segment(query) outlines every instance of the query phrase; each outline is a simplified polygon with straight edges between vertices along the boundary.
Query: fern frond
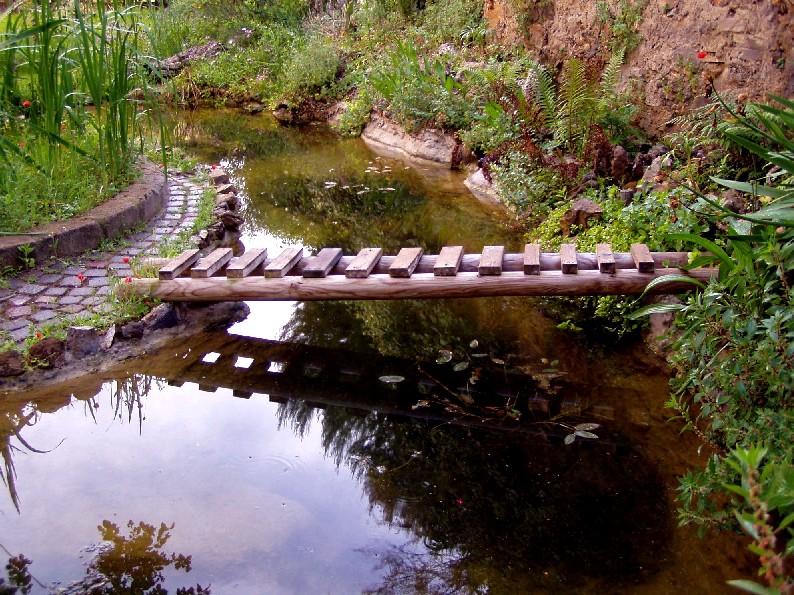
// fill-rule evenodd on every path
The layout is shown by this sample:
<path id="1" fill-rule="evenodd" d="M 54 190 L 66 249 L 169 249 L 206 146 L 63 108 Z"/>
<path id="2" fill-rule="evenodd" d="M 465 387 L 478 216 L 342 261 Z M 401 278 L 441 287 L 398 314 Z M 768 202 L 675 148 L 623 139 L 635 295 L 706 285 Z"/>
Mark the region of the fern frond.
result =
<path id="1" fill-rule="evenodd" d="M 588 83 L 585 64 L 576 58 L 571 58 L 564 63 L 559 96 L 557 102 L 558 115 L 556 132 L 559 136 L 558 140 L 574 152 L 578 152 L 582 147 L 594 118 L 595 109 L 595 102 L 590 84 Z"/>
<path id="2" fill-rule="evenodd" d="M 555 87 L 550 73 L 546 68 L 538 64 L 534 69 L 535 83 L 533 91 L 537 102 L 541 108 L 544 124 L 553 131 L 557 129 L 558 112 L 557 111 L 557 97 Z"/>
<path id="3" fill-rule="evenodd" d="M 618 86 L 620 77 L 620 69 L 624 63 L 625 54 L 625 50 L 621 49 L 613 54 L 602 73 L 599 89 L 598 106 L 599 111 L 610 108 L 617 103 L 617 94 L 616 90 Z"/>

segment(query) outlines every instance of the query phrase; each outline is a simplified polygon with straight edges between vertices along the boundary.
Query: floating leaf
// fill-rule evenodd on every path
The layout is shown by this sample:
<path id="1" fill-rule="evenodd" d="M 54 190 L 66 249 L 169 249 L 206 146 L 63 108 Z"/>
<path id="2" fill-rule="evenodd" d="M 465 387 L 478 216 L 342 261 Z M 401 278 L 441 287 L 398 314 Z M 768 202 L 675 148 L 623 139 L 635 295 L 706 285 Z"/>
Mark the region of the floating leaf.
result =
<path id="1" fill-rule="evenodd" d="M 475 401 L 474 402 L 474 398 L 467 394 L 460 394 L 459 397 L 462 402 L 467 405 L 473 405 Z"/>
<path id="2" fill-rule="evenodd" d="M 472 340 L 469 345 L 472 349 L 476 348 L 480 345 L 479 344 L 478 340 L 474 339 L 476 340 Z"/>
<path id="3" fill-rule="evenodd" d="M 569 445 L 572 444 L 575 440 L 575 434 L 572 433 L 565 436 L 564 443 L 565 445 Z"/>
<path id="4" fill-rule="evenodd" d="M 452 352 L 448 350 L 441 350 L 437 359 L 436 358 L 436 363 L 440 364 L 444 364 L 450 362 L 453 356 Z"/>
<path id="5" fill-rule="evenodd" d="M 404 381 L 405 377 L 397 375 L 386 375 L 379 377 L 379 380 L 387 384 L 395 384 Z"/>
<path id="6" fill-rule="evenodd" d="M 421 400 L 412 406 L 412 410 L 415 410 L 421 408 L 426 408 L 430 406 L 430 402 L 426 400 Z"/>
<path id="7" fill-rule="evenodd" d="M 469 380 L 469 383 L 472 384 L 476 384 L 477 380 L 478 382 L 479 376 L 476 374 L 472 374 Z"/>
<path id="8" fill-rule="evenodd" d="M 600 424 L 596 423 L 583 423 L 575 425 L 575 429 L 578 430 L 587 431 L 596 429 L 600 427 Z"/>
<path id="9" fill-rule="evenodd" d="M 587 431 L 581 430 L 576 430 L 574 435 L 584 438 L 593 439 L 597 439 L 598 437 L 597 435 Z"/>
<path id="10" fill-rule="evenodd" d="M 472 356 L 470 357 L 479 358 L 483 358 L 488 356 L 488 354 L 486 353 L 475 353 L 470 355 Z"/>
<path id="11" fill-rule="evenodd" d="M 494 364 L 499 365 L 505 365 L 506 362 L 503 360 L 499 358 L 493 358 L 492 356 L 491 360 Z"/>
<path id="12" fill-rule="evenodd" d="M 456 372 L 463 371 L 469 367 L 469 363 L 468 361 L 464 361 L 456 364 L 452 369 Z"/>

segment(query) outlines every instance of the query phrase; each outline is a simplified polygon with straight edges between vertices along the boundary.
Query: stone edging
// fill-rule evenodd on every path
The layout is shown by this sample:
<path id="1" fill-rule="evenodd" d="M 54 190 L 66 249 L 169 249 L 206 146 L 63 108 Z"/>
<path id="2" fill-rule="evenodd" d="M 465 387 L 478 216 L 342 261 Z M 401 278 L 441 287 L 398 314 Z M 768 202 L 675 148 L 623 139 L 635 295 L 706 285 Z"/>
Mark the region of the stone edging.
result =
<path id="1" fill-rule="evenodd" d="M 98 246 L 103 239 L 114 239 L 142 223 L 150 220 L 164 208 L 168 197 L 166 176 L 161 169 L 144 157 L 137 162 L 142 174 L 140 179 L 106 202 L 75 218 L 46 224 L 38 227 L 26 234 L 0 237 L 0 269 L 7 267 L 16 267 L 20 265 L 21 247 L 30 246 L 31 250 L 29 256 L 39 262 L 55 257 L 66 257 L 79 255 Z"/>

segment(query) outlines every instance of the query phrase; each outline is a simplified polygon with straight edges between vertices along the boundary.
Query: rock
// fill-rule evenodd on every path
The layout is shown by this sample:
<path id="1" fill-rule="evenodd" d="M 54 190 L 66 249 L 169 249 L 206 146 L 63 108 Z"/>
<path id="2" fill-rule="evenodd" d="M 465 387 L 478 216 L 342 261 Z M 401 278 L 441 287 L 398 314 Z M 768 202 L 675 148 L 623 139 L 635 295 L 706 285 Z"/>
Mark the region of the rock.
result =
<path id="1" fill-rule="evenodd" d="M 175 307 L 170 303 L 162 303 L 157 306 L 145 316 L 141 321 L 147 329 L 151 331 L 172 328 L 180 322 Z"/>
<path id="2" fill-rule="evenodd" d="M 239 191 L 234 184 L 230 183 L 220 183 L 216 185 L 216 192 L 218 195 L 229 194 L 235 194 Z"/>
<path id="3" fill-rule="evenodd" d="M 374 117 L 364 128 L 361 138 L 367 143 L 419 160 L 427 161 L 452 167 L 460 151 L 457 139 L 451 134 L 435 128 L 425 128 L 416 133 L 406 133 L 399 124 L 384 117 Z"/>
<path id="4" fill-rule="evenodd" d="M 62 366 L 65 360 L 65 342 L 55 337 L 46 337 L 30 346 L 28 353 L 28 360 L 30 364 L 46 368 L 57 368 Z"/>
<path id="5" fill-rule="evenodd" d="M 676 331 L 674 325 L 675 313 L 658 313 L 649 315 L 649 325 L 648 329 L 644 334 L 644 341 L 653 352 L 663 357 L 667 355 L 674 340 Z M 674 296 L 668 295 L 652 297 L 650 303 L 658 303 L 681 304 L 680 300 Z"/>
<path id="6" fill-rule="evenodd" d="M 76 358 L 81 359 L 87 356 L 94 355 L 100 351 L 103 336 L 95 328 L 88 326 L 77 326 L 75 327 L 68 327 L 67 332 L 66 347 L 70 354 Z"/>
<path id="7" fill-rule="evenodd" d="M 224 206 L 232 211 L 236 211 L 239 203 L 239 199 L 236 194 L 224 193 L 216 196 L 215 203 L 218 208 Z"/>
<path id="8" fill-rule="evenodd" d="M 582 229 L 587 228 L 591 219 L 596 219 L 600 220 L 603 214 L 603 209 L 596 203 L 589 199 L 584 198 L 576 201 L 568 211 L 563 216 L 560 222 L 560 227 L 565 237 L 569 236 L 571 226 L 575 225 Z"/>
<path id="9" fill-rule="evenodd" d="M 628 152 L 622 146 L 618 145 L 613 148 L 611 164 L 611 175 L 619 184 L 623 184 L 628 178 L 630 174 L 630 160 Z"/>
<path id="10" fill-rule="evenodd" d="M 120 331 L 122 338 L 129 340 L 132 339 L 139 339 L 143 337 L 145 329 L 145 325 L 140 321 L 133 321 L 122 326 Z"/>
<path id="11" fill-rule="evenodd" d="M 478 168 L 464 180 L 464 184 L 472 193 L 475 197 L 484 202 L 495 204 L 500 204 L 498 192 L 490 182 L 486 179 L 482 168 Z"/>
<path id="12" fill-rule="evenodd" d="M 721 205 L 732 212 L 741 214 L 747 212 L 747 205 L 741 193 L 733 189 L 730 189 L 721 195 Z"/>
<path id="13" fill-rule="evenodd" d="M 280 104 L 276 109 L 271 112 L 273 116 L 279 123 L 286 124 L 292 124 L 295 118 L 293 110 L 285 104 Z"/>
<path id="14" fill-rule="evenodd" d="M 244 221 L 243 217 L 240 215 L 231 211 L 224 211 L 218 215 L 218 219 L 222 222 L 223 226 L 226 230 L 235 230 L 239 229 L 242 225 Z"/>
<path id="15" fill-rule="evenodd" d="M 0 352 L 0 377 L 18 376 L 25 372 L 24 362 L 20 353 L 14 350 L 10 350 L 6 351 Z"/>
<path id="16" fill-rule="evenodd" d="M 214 186 L 218 186 L 224 184 L 229 184 L 229 177 L 223 168 L 215 167 L 210 170 L 209 177 Z"/>
<path id="17" fill-rule="evenodd" d="M 661 181 L 662 171 L 668 169 L 671 165 L 671 160 L 669 155 L 661 155 L 654 158 L 650 165 L 646 170 L 642 177 L 642 182 L 645 184 L 652 185 Z"/>

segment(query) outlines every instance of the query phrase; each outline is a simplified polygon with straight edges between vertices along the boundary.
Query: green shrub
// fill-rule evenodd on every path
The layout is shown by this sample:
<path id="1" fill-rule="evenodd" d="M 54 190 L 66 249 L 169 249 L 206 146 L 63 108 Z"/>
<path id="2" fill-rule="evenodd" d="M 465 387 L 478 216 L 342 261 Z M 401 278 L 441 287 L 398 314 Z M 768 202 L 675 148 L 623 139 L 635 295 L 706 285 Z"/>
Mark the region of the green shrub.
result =
<path id="1" fill-rule="evenodd" d="M 349 101 L 346 109 L 339 119 L 334 129 L 343 136 L 348 136 L 355 137 L 360 135 L 364 127 L 368 121 L 372 110 L 372 102 L 371 93 L 367 86 L 358 88 L 356 96 Z"/>
<path id="2" fill-rule="evenodd" d="M 565 183 L 554 170 L 538 163 L 524 152 L 512 151 L 503 156 L 499 164 L 492 167 L 492 175 L 497 187 L 501 201 L 513 212 L 538 220 L 546 217 L 549 211 L 561 201 L 565 201 L 567 194 Z"/>
<path id="3" fill-rule="evenodd" d="M 465 45 L 480 45 L 484 39 L 482 8 L 482 3 L 476 0 L 436 0 L 428 3 L 425 9 L 420 13 L 419 18 L 422 32 L 426 33 L 426 37 L 436 43 L 450 42 Z"/>
<path id="4" fill-rule="evenodd" d="M 315 96 L 327 94 L 331 86 L 334 82 L 342 67 L 342 63 L 338 49 L 326 39 L 319 37 L 310 38 L 308 43 L 293 53 L 286 63 L 284 69 L 285 77 L 283 89 L 283 94 L 286 99 L 294 100 L 306 96 Z"/>

